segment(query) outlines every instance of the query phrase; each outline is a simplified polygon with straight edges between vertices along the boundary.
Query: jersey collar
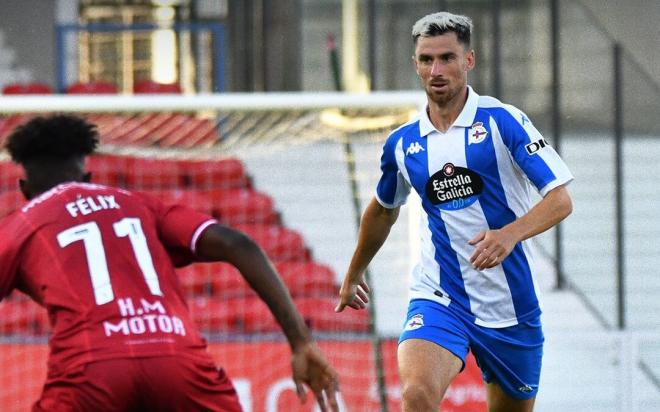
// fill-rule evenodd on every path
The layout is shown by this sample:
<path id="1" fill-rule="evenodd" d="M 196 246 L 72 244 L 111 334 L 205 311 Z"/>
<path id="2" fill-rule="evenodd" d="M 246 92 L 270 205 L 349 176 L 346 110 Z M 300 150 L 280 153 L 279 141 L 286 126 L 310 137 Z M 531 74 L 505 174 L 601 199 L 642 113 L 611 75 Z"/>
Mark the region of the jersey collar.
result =
<path id="1" fill-rule="evenodd" d="M 461 112 L 452 125 L 452 127 L 471 127 L 477 111 L 479 95 L 468 85 L 468 96 L 465 104 Z M 420 116 L 420 121 L 419 125 L 420 131 L 420 136 L 424 137 L 436 130 L 429 118 L 427 110 L 429 109 L 427 104 Z"/>

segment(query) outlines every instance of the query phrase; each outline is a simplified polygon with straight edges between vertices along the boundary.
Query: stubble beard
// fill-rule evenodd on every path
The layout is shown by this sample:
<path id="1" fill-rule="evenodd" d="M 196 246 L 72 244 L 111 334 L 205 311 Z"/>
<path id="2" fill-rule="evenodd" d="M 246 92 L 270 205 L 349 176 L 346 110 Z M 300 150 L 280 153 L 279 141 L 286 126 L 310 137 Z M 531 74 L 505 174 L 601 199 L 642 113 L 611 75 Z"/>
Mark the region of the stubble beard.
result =
<path id="1" fill-rule="evenodd" d="M 456 89 L 454 88 L 450 88 L 444 93 L 437 93 L 432 90 L 431 85 L 427 89 L 427 93 L 428 99 L 439 106 L 446 106 L 453 99 L 459 94 L 460 88 Z"/>

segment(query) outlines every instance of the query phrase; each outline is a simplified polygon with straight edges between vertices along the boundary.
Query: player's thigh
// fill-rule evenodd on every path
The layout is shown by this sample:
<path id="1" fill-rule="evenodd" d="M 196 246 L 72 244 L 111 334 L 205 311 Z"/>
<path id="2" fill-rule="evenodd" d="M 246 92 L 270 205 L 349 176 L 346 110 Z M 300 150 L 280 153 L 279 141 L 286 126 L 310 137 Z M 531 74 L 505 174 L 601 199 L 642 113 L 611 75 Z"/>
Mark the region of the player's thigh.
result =
<path id="1" fill-rule="evenodd" d="M 453 353 L 436 343 L 421 339 L 407 339 L 398 345 L 398 363 L 401 382 L 404 392 L 409 386 L 433 394 L 433 398 L 439 403 L 451 382 L 461 370 L 463 366 L 463 361 Z"/>
<path id="2" fill-rule="evenodd" d="M 197 411 L 220 412 L 238 412 L 242 411 L 234 386 L 223 370 L 216 367 L 212 361 L 194 360 L 179 356 L 148 358 L 142 361 L 143 382 L 147 387 L 144 396 L 144 402 L 152 412 L 180 412 Z"/>
<path id="3" fill-rule="evenodd" d="M 487 384 L 487 397 L 489 408 L 489 412 L 532 412 L 535 401 L 535 397 L 528 399 L 516 399 L 507 394 L 496 381 Z"/>
<path id="4" fill-rule="evenodd" d="M 402 385 L 404 393 L 410 390 L 414 391 L 424 389 L 433 394 L 434 399 L 441 398 L 452 380 L 464 367 L 469 343 L 463 322 L 448 308 L 440 303 L 424 299 L 416 299 L 411 301 L 408 308 L 407 319 L 399 340 L 398 359 Z"/>

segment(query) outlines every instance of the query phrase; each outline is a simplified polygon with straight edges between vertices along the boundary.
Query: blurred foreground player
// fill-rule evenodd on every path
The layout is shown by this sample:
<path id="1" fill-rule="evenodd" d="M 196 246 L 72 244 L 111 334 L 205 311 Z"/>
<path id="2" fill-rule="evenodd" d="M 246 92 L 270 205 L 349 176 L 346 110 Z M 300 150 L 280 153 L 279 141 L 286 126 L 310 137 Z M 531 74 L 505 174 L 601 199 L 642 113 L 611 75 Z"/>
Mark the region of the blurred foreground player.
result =
<path id="1" fill-rule="evenodd" d="M 190 317 L 174 268 L 198 261 L 224 261 L 233 264 L 268 306 L 281 326 L 291 347 L 293 376 L 299 397 L 305 399 L 305 383 L 313 391 L 322 410 L 337 410 L 336 394 L 337 380 L 336 374 L 312 339 L 288 292 L 261 249 L 247 236 L 221 225 L 211 218 L 182 206 L 167 206 L 148 196 L 110 187 L 88 183 L 90 176 L 84 172 L 85 157 L 94 151 L 98 143 L 96 127 L 77 117 L 60 115 L 46 118 L 40 116 L 19 127 L 8 139 L 7 148 L 13 160 L 23 166 L 27 179 L 19 181 L 21 189 L 29 203 L 0 222 L 0 297 L 5 297 L 15 288 L 27 294 L 48 310 L 53 330 L 47 380 L 41 396 L 32 411 L 241 411 L 238 397 L 231 382 L 222 369 L 217 369 Z"/>
<path id="2" fill-rule="evenodd" d="M 541 324 L 538 290 L 534 277 L 538 270 L 526 240 L 554 226 L 572 212 L 572 202 L 566 186 L 574 178 L 566 165 L 521 110 L 488 96 L 479 96 L 467 83 L 467 75 L 475 66 L 475 53 L 470 44 L 472 22 L 469 17 L 442 12 L 420 18 L 411 29 L 414 48 L 413 64 L 427 95 L 426 109 L 417 117 L 393 131 L 385 143 L 381 160 L 381 177 L 374 197 L 362 216 L 358 242 L 341 288 L 337 312 L 347 307 L 363 309 L 368 300 L 369 288 L 363 277 L 364 270 L 384 242 L 411 190 L 420 197 L 423 210 L 420 227 L 422 244 L 419 262 L 413 271 L 409 293 L 408 317 L 400 337 L 397 356 L 402 387 L 402 405 L 405 412 L 437 411 L 447 388 L 464 366 L 467 353 L 472 350 L 486 382 L 489 412 L 532 412 L 538 388 L 544 340 Z M 530 194 L 534 189 L 543 197 L 537 204 L 533 203 Z"/>

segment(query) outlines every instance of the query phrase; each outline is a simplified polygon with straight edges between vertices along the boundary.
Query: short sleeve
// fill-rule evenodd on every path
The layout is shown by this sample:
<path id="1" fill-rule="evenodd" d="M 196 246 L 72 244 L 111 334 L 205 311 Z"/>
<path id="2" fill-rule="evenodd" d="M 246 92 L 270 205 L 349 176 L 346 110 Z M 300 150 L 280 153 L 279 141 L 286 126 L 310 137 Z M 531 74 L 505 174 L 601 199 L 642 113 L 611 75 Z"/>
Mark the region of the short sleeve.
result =
<path id="1" fill-rule="evenodd" d="M 497 124 L 504 142 L 511 154 L 514 161 L 532 183 L 540 194 L 544 196 L 551 190 L 557 187 L 568 183 L 573 180 L 573 176 L 568 167 L 555 150 L 536 128 L 525 114 L 513 106 L 507 106 L 497 117 Z"/>
<path id="2" fill-rule="evenodd" d="M 158 233 L 161 241 L 170 255 L 175 266 L 180 267 L 196 261 L 195 256 L 196 242 L 205 229 L 217 222 L 212 216 L 198 212 L 186 206 L 177 204 L 167 205 L 155 198 L 145 194 L 138 194 L 155 214 Z"/>
<path id="3" fill-rule="evenodd" d="M 386 142 L 383 148 L 383 152 L 381 158 L 381 175 L 376 190 L 376 199 L 383 207 L 391 209 L 398 207 L 405 203 L 410 192 L 410 186 L 406 180 L 399 166 L 398 158 L 403 158 L 402 143 L 402 139 L 395 135 L 391 135 Z"/>

